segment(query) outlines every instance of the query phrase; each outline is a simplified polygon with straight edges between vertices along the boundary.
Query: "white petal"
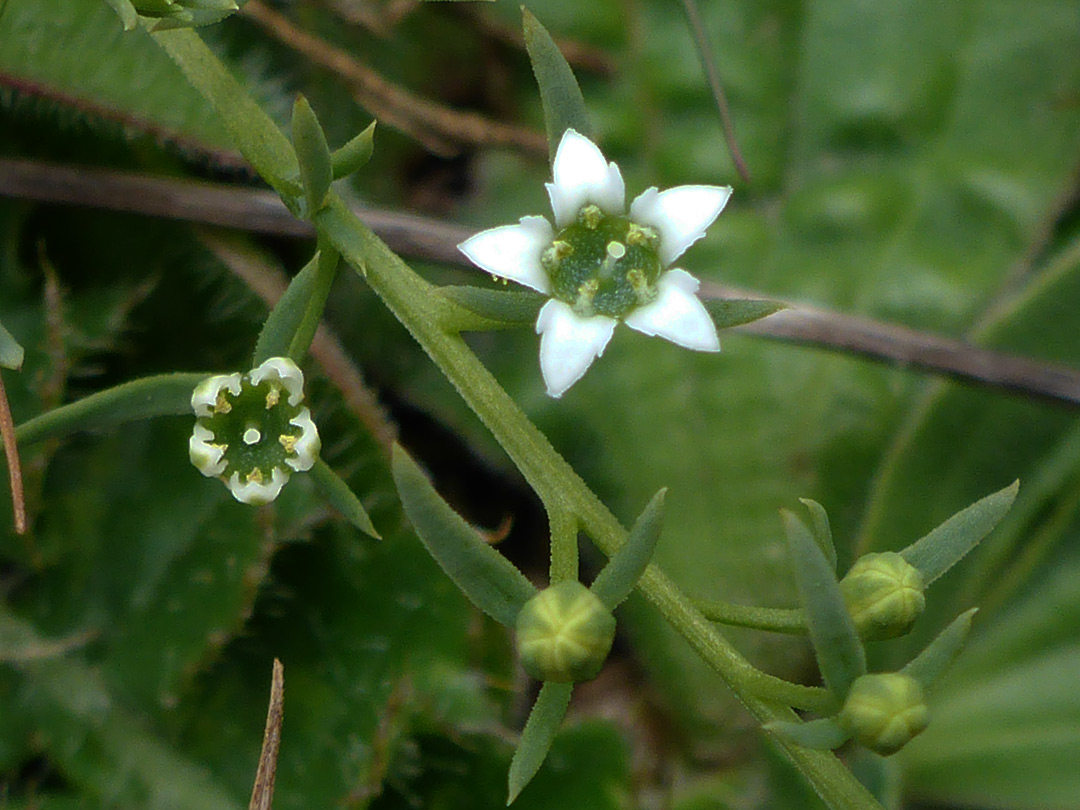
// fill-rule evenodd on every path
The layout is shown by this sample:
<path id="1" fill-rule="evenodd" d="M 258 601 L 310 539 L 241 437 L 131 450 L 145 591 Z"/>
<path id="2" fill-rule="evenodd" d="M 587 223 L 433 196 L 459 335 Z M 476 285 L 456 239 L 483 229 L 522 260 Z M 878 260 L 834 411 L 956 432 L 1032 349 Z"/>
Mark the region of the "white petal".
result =
<path id="1" fill-rule="evenodd" d="M 536 331 L 541 334 L 540 361 L 542 373 L 549 395 L 557 399 L 574 383 L 582 377 L 594 359 L 602 354 L 611 337 L 616 323 L 614 319 L 602 316 L 583 317 L 576 314 L 569 305 L 554 299 L 544 305 L 538 316 Z"/>
<path id="2" fill-rule="evenodd" d="M 663 266 L 667 267 L 673 262 L 694 242 L 703 236 L 708 228 L 724 208 L 732 192 L 732 187 L 700 186 L 680 186 L 658 193 L 655 187 L 647 189 L 632 202 L 630 210 L 630 219 L 639 224 L 650 225 L 660 232 L 660 256 Z"/>
<path id="3" fill-rule="evenodd" d="M 721 350 L 714 322 L 695 294 L 700 284 L 693 276 L 680 269 L 673 269 L 661 275 L 658 281 L 659 294 L 656 300 L 634 311 L 624 319 L 628 326 L 647 335 L 660 336 L 686 348 L 702 351 L 715 352 Z"/>
<path id="4" fill-rule="evenodd" d="M 234 396 L 239 395 L 241 388 L 241 375 L 237 373 L 226 375 L 220 375 L 209 377 L 198 384 L 193 391 L 191 399 L 191 405 L 195 415 L 203 417 L 212 415 L 220 392 L 224 389 L 228 389 Z"/>
<path id="5" fill-rule="evenodd" d="M 197 423 L 189 440 L 189 457 L 192 463 L 204 476 L 211 477 L 220 476 L 226 468 L 227 464 L 223 458 L 225 446 L 213 443 L 215 436 L 211 431 Z"/>
<path id="6" fill-rule="evenodd" d="M 303 374 L 296 364 L 289 358 L 281 357 L 273 357 L 265 361 L 259 366 L 250 372 L 249 379 L 253 385 L 258 385 L 266 379 L 279 381 L 289 394 L 288 403 L 292 406 L 298 405 L 303 399 Z"/>
<path id="7" fill-rule="evenodd" d="M 519 224 L 494 228 L 479 233 L 457 246 L 472 262 L 493 275 L 517 282 L 543 293 L 549 293 L 549 280 L 540 263 L 541 254 L 553 241 L 554 233 L 549 221 L 541 216 L 522 217 Z"/>
<path id="8" fill-rule="evenodd" d="M 288 472 L 276 467 L 272 471 L 271 481 L 262 483 L 252 482 L 241 483 L 239 473 L 234 472 L 227 483 L 228 488 L 236 500 L 246 504 L 255 505 L 261 505 L 271 502 L 279 495 L 281 490 L 289 478 Z"/>
<path id="9" fill-rule="evenodd" d="M 620 171 L 615 163 L 608 163 L 599 148 L 588 139 L 570 128 L 563 133 L 553 164 L 553 182 L 546 185 L 551 201 L 557 227 L 561 228 L 571 223 L 586 203 L 595 204 L 608 214 L 617 215 L 624 213 L 625 197 L 625 185 Z"/>
<path id="10" fill-rule="evenodd" d="M 289 423 L 301 428 L 301 434 L 294 447 L 296 458 L 286 458 L 285 463 L 294 470 L 298 472 L 303 472 L 311 469 L 318 457 L 322 445 L 315 425 L 311 418 L 309 409 L 305 407 L 297 416 L 291 419 Z"/>

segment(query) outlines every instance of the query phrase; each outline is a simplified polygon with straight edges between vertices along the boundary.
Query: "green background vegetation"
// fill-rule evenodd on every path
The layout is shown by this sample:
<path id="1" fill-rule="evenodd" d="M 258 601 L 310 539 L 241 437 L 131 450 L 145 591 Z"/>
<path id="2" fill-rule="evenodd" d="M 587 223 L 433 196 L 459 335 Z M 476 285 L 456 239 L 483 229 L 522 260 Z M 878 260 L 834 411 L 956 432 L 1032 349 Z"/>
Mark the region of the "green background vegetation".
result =
<path id="1" fill-rule="evenodd" d="M 489 529 L 514 518 L 502 549 L 534 579 L 545 572 L 545 526 L 538 505 L 482 427 L 355 274 L 341 274 L 328 321 L 385 409 L 374 415 L 314 361 L 305 368 L 326 458 L 362 497 L 384 542 L 368 539 L 332 515 L 300 475 L 269 510 L 245 508 L 188 464 L 185 447 L 192 419 L 168 417 L 24 449 L 31 533 L 14 536 L 6 498 L 0 511 L 0 807 L 243 807 L 260 745 L 272 657 L 285 662 L 286 704 L 276 807 L 502 807 L 507 763 L 531 697 L 503 630 L 467 605 L 408 530 L 391 483 L 385 432 L 394 428 L 466 518 Z M 576 39 L 595 60 L 577 68 L 601 147 L 623 168 L 630 195 L 651 184 L 734 183 L 730 207 L 679 264 L 701 278 L 948 335 L 1048 362 L 1080 366 L 1080 234 L 1076 208 L 1080 139 L 1080 10 L 1074 0 L 867 3 L 854 0 L 723 0 L 702 8 L 753 182 L 736 178 L 680 5 L 672 0 L 549 1 L 530 6 L 554 36 Z M 1024 486 L 1013 512 L 979 551 L 935 586 L 912 636 L 871 650 L 874 667 L 898 666 L 965 607 L 982 606 L 969 648 L 932 698 L 933 725 L 888 765 L 886 804 L 1075 809 L 1080 803 L 1080 436 L 1069 408 L 825 352 L 727 332 L 721 356 L 696 355 L 621 329 L 604 356 L 560 402 L 544 397 L 533 333 L 480 334 L 471 343 L 507 389 L 626 524 L 660 486 L 670 487 L 659 563 L 691 595 L 789 607 L 795 600 L 777 508 L 811 496 L 828 507 L 844 569 L 859 551 L 902 548 L 958 509 L 1020 476 Z M 21 373 L 3 372 L 16 421 L 146 373 L 245 369 L 266 307 L 251 282 L 298 270 L 310 244 L 211 232 L 182 223 L 0 198 L 0 320 L 28 351 Z M 597 681 L 577 690 L 565 732 L 516 807 L 807 808 L 811 801 L 718 680 L 654 614 L 632 600 L 622 610 L 616 653 Z M 144 32 L 125 33 L 102 0 L 8 0 L 0 18 L 0 156 L 252 184 L 211 112 Z M 497 35 L 519 28 L 518 6 L 306 0 L 278 5 L 295 23 L 426 98 L 541 131 L 540 106 L 524 50 Z M 547 212 L 544 151 L 465 147 L 435 157 L 379 116 L 375 157 L 347 189 L 357 200 L 480 228 Z M 264 106 L 284 126 L 296 92 L 306 93 L 336 147 L 372 120 L 340 76 L 315 65 L 240 16 L 204 33 Z M 812 660 L 803 642 L 735 631 L 729 634 L 755 662 L 785 677 L 812 677 Z M 487 283 L 474 270 L 414 263 L 440 283 Z"/>

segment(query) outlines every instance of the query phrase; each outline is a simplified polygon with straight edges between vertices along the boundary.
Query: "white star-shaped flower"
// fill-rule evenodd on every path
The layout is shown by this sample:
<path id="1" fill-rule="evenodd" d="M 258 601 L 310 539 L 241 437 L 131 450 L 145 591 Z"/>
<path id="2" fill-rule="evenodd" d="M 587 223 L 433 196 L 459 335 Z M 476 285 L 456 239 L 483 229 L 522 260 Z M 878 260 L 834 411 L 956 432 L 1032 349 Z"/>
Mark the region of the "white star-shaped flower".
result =
<path id="1" fill-rule="evenodd" d="M 626 215 L 624 182 L 616 164 L 607 162 L 597 145 L 570 128 L 561 139 L 553 164 L 553 182 L 546 184 L 556 225 L 539 216 L 524 217 L 516 224 L 483 231 L 459 245 L 459 249 L 478 266 L 497 277 L 514 281 L 552 297 L 540 311 L 535 330 L 541 335 L 540 364 L 548 395 L 558 398 L 583 375 L 594 359 L 603 353 L 619 320 L 641 333 L 662 337 L 688 349 L 713 352 L 720 350 L 715 325 L 696 294 L 700 282 L 690 274 L 670 265 L 701 237 L 727 204 L 732 187 L 681 186 L 660 192 L 653 186 L 634 199 Z"/>

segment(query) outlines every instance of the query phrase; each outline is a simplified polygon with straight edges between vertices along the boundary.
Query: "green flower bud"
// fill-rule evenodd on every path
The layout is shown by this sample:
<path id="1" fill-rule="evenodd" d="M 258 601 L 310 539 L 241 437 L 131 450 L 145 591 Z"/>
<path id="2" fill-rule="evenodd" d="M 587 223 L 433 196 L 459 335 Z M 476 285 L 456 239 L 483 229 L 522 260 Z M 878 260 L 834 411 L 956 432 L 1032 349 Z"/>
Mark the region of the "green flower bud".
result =
<path id="1" fill-rule="evenodd" d="M 908 632 L 925 607 L 923 575 L 897 552 L 869 553 L 858 559 L 840 583 L 841 592 L 860 636 L 869 640 L 878 640 L 898 637 Z"/>
<path id="2" fill-rule="evenodd" d="M 883 673 L 862 675 L 853 683 L 843 707 L 836 719 L 838 725 L 865 747 L 884 756 L 892 755 L 925 729 L 929 722 L 929 712 L 924 700 L 922 688 L 914 678 L 901 673 Z"/>
<path id="3" fill-rule="evenodd" d="M 276 498 L 292 473 L 310 470 L 317 460 L 321 444 L 308 408 L 303 406 L 303 374 L 289 358 L 269 359 L 246 374 L 217 375 L 201 382 L 192 393 L 191 404 L 197 419 L 189 444 L 189 459 L 206 477 L 219 477 L 238 501 L 256 505 L 268 503 Z"/>
<path id="4" fill-rule="evenodd" d="M 516 620 L 517 646 L 525 670 L 536 679 L 553 682 L 575 682 L 591 679 L 598 673 L 611 648 L 615 631 L 615 618 L 589 589 L 577 581 L 567 581 L 540 591 L 523 606 Z"/>

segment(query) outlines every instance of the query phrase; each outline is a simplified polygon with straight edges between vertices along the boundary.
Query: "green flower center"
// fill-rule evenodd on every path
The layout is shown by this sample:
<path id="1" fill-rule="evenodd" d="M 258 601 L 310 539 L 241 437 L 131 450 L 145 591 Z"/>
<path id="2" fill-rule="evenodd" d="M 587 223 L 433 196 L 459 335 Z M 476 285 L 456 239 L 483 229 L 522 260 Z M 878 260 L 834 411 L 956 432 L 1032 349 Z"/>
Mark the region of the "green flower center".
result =
<path id="1" fill-rule="evenodd" d="M 585 317 L 596 315 L 619 318 L 656 298 L 656 283 L 662 269 L 658 251 L 659 235 L 653 228 L 636 224 L 626 217 L 607 216 L 596 205 L 588 205 L 581 209 L 576 221 L 559 231 L 551 244 L 542 254 L 541 263 L 551 282 L 552 296 L 572 306 L 576 313 Z"/>
<path id="2" fill-rule="evenodd" d="M 285 468 L 285 458 L 293 457 L 295 446 L 302 433 L 301 427 L 289 423 L 304 409 L 302 405 L 291 406 L 288 402 L 288 392 L 275 380 L 265 380 L 254 386 L 246 374 L 242 382 L 240 394 L 235 396 L 225 388 L 220 391 L 212 416 L 199 417 L 199 422 L 214 434 L 214 443 L 227 445 L 223 457 L 227 464 L 223 477 L 227 478 L 234 472 L 239 472 L 242 480 L 269 481 L 275 467 Z"/>

